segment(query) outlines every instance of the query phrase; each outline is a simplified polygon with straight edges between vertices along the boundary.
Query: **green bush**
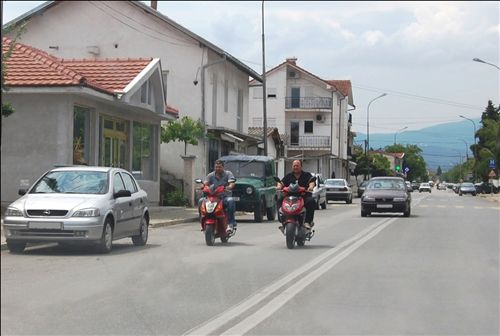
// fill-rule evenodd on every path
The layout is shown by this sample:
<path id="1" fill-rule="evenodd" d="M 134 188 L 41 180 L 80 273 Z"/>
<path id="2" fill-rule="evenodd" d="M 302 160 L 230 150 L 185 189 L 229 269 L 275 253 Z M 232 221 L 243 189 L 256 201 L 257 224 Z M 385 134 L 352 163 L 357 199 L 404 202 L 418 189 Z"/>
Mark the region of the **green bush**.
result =
<path id="1" fill-rule="evenodd" d="M 177 190 L 170 192 L 166 193 L 166 204 L 164 205 L 173 206 L 185 206 L 189 204 L 188 200 L 184 196 L 182 190 L 178 189 Z"/>

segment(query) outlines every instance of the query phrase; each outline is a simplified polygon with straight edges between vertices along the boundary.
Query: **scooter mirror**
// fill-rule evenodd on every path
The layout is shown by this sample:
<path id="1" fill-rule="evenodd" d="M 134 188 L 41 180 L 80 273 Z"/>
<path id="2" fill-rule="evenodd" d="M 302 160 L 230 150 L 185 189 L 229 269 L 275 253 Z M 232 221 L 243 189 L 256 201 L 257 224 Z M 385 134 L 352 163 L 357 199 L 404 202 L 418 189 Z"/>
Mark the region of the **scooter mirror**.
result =
<path id="1" fill-rule="evenodd" d="M 199 183 L 203 183 L 203 181 L 199 178 L 198 178 L 194 180 L 194 182 Z"/>
<path id="2" fill-rule="evenodd" d="M 236 182 L 236 179 L 228 179 L 228 183 L 232 183 Z"/>

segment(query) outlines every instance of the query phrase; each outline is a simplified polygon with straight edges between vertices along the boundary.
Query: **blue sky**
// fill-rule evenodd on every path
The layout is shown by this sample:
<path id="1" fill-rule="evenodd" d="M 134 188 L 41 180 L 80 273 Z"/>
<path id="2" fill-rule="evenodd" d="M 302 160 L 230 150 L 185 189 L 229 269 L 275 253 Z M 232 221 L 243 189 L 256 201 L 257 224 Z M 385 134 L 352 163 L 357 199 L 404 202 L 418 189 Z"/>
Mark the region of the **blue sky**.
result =
<path id="1" fill-rule="evenodd" d="M 353 131 L 366 133 L 367 103 L 384 92 L 388 95 L 370 104 L 370 133 L 393 133 L 405 127 L 409 130 L 416 130 L 436 124 L 463 121 L 458 115 L 478 120 L 489 99 L 497 106 L 500 102 L 500 71 L 492 66 L 472 61 L 474 57 L 500 66 L 500 2 L 362 2 L 266 1 L 264 5 L 265 23 L 266 65 L 268 70 L 292 56 L 299 58 L 296 64 L 324 79 L 348 79 L 352 81 L 355 109 L 353 113 Z M 196 2 L 158 1 L 158 10 L 175 21 L 235 56 L 258 72 L 262 73 L 261 25 L 262 1 L 224 2 Z M 43 1 L 3 1 L 3 24 L 39 5 Z"/>

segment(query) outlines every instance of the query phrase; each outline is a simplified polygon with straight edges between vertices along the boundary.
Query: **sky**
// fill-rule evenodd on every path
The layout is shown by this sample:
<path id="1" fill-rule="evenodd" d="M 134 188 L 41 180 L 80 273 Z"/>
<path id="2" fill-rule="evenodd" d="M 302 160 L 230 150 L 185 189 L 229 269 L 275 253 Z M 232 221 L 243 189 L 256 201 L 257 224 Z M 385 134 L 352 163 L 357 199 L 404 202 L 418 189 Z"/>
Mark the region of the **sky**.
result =
<path id="1" fill-rule="evenodd" d="M 500 71 L 494 66 L 500 66 L 500 2 L 463 1 L 459 2 L 410 2 L 274 1 L 264 1 L 265 65 L 268 70 L 281 63 L 288 57 L 297 57 L 297 65 L 325 80 L 348 79 L 352 84 L 355 109 L 351 111 L 353 118 L 353 131 L 366 134 L 369 113 L 369 133 L 393 133 L 420 129 L 438 124 L 464 121 L 459 115 L 478 121 L 489 100 L 497 106 L 500 102 Z M 256 71 L 262 74 L 262 1 L 229 2 L 225 1 L 158 1 L 158 10 L 181 25 L 211 42 L 240 60 Z M 3 24 L 43 3 L 43 1 L 3 1 Z M 476 62 L 472 58 L 478 58 L 494 65 Z M 384 92 L 388 95 L 374 100 Z"/>

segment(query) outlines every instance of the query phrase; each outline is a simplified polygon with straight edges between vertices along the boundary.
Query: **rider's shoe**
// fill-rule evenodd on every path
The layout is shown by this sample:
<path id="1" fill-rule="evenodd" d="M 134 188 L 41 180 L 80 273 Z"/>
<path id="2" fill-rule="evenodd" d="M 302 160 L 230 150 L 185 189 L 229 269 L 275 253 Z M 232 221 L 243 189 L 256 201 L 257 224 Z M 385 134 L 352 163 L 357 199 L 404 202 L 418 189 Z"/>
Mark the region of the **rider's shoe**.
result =
<path id="1" fill-rule="evenodd" d="M 277 228 L 284 234 L 285 234 L 285 229 L 283 225 L 281 225 Z"/>
<path id="2" fill-rule="evenodd" d="M 304 225 L 305 228 L 309 230 L 312 228 L 313 224 L 311 223 L 312 224 L 305 222 Z"/>
<path id="3" fill-rule="evenodd" d="M 231 225 L 228 225 L 226 229 L 226 234 L 229 234 L 233 232 L 233 229 Z"/>

